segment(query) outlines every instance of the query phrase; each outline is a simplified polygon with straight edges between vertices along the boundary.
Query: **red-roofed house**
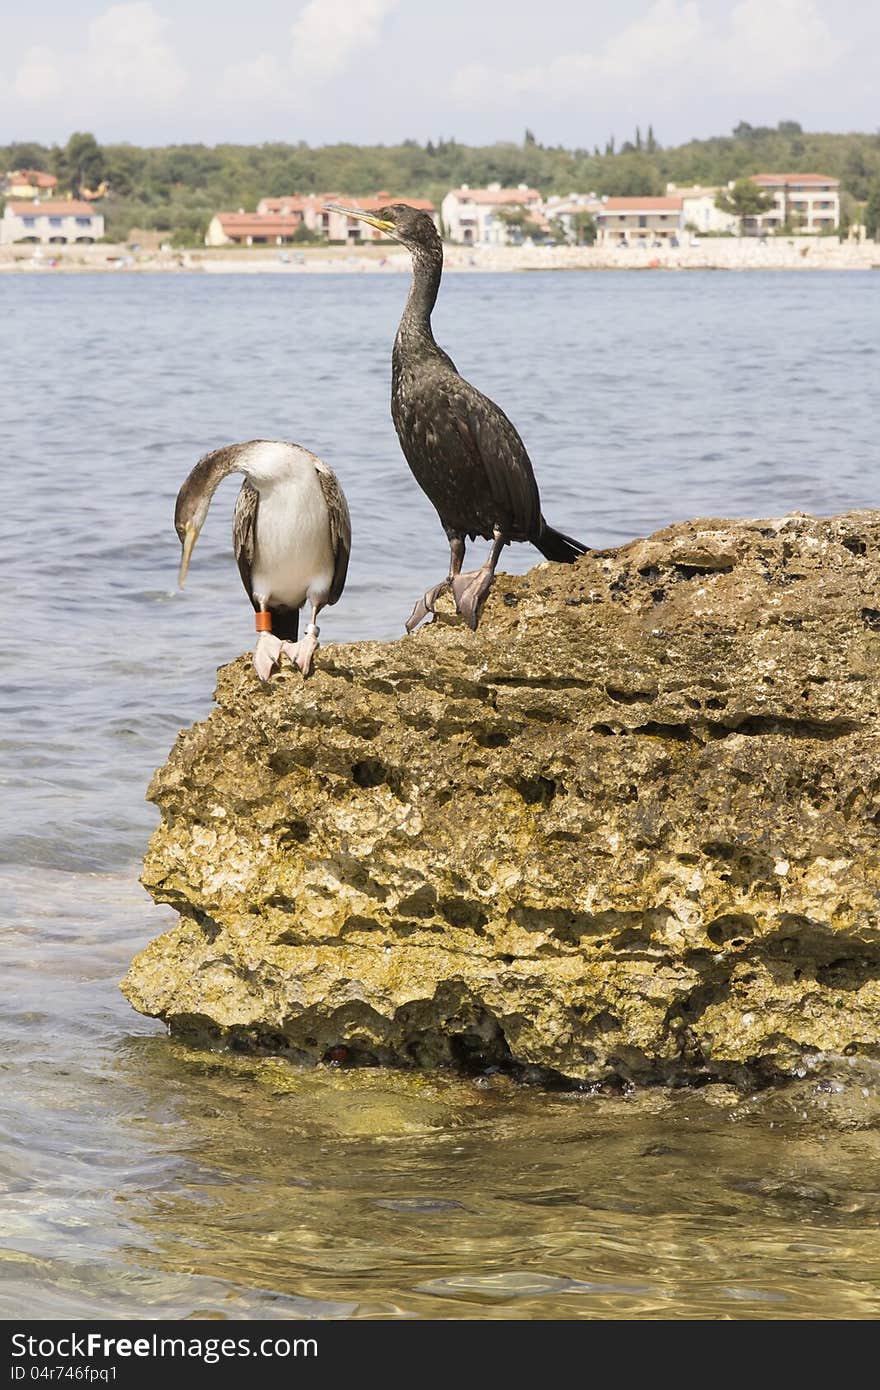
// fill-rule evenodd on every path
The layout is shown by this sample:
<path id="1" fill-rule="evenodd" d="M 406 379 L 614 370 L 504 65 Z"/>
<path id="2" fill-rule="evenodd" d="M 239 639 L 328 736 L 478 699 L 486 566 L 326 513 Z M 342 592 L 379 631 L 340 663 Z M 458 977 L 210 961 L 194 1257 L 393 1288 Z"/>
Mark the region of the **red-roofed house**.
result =
<path id="1" fill-rule="evenodd" d="M 327 219 L 327 233 L 331 241 L 352 244 L 364 242 L 385 240 L 383 234 L 376 228 L 340 213 L 323 214 Z M 428 200 L 410 197 L 397 197 L 383 190 L 372 197 L 350 197 L 346 194 L 330 200 L 376 214 L 383 207 L 400 202 L 429 213 L 436 223 L 436 210 L 434 204 Z"/>
<path id="2" fill-rule="evenodd" d="M 313 200 L 311 195 L 288 195 L 290 196 L 268 197 L 263 198 L 258 202 L 256 210 L 258 214 L 270 213 L 275 214 L 302 214 L 309 203 Z"/>
<path id="3" fill-rule="evenodd" d="M 317 193 L 315 194 L 295 194 L 261 199 L 257 206 L 257 214 L 269 213 L 290 216 L 313 233 L 329 237 L 330 214 L 323 211 L 325 203 L 340 201 L 340 195 L 336 193 Z"/>
<path id="4" fill-rule="evenodd" d="M 608 197 L 600 211 L 596 213 L 599 243 L 606 245 L 650 245 L 654 242 L 676 240 L 680 237 L 683 223 L 683 199 L 678 196 Z"/>
<path id="5" fill-rule="evenodd" d="M 205 244 L 209 246 L 251 245 L 283 245 L 292 243 L 296 233 L 304 221 L 300 213 L 273 213 L 245 212 L 241 210 L 235 213 L 217 213 L 211 220 L 205 238 Z"/>
<path id="6" fill-rule="evenodd" d="M 7 202 L 3 216 L 0 220 L 0 245 L 20 242 L 59 243 L 90 243 L 104 236 L 104 218 L 86 202 L 76 200 L 35 202 Z"/>
<path id="7" fill-rule="evenodd" d="M 304 226 L 310 231 L 331 241 L 351 244 L 384 239 L 380 231 L 341 213 L 324 211 L 325 202 L 335 202 L 373 212 L 395 201 L 404 201 L 411 206 L 428 212 L 436 219 L 436 209 L 430 201 L 416 198 L 398 199 L 385 191 L 371 198 L 360 198 L 337 194 L 293 195 L 262 199 L 255 213 L 218 213 L 212 218 L 205 240 L 208 246 L 239 245 L 284 245 L 292 242 L 298 229 Z"/>
<path id="8" fill-rule="evenodd" d="M 840 222 L 839 180 L 816 173 L 763 173 L 751 176 L 752 181 L 774 197 L 774 207 L 763 215 L 743 218 L 743 230 L 745 234 L 778 230 L 787 224 L 807 233 L 832 231 Z"/>
<path id="9" fill-rule="evenodd" d="M 40 170 L 28 169 L 7 172 L 0 187 L 4 196 L 12 198 L 32 200 L 42 196 L 49 196 L 57 187 L 58 180 L 55 176 Z"/>
<path id="10" fill-rule="evenodd" d="M 503 245 L 517 239 L 517 231 L 498 213 L 521 208 L 534 216 L 536 223 L 540 222 L 541 206 L 541 194 L 524 183 L 507 189 L 496 183 L 479 189 L 464 185 L 447 193 L 441 205 L 443 222 L 450 240 L 469 245 Z"/>

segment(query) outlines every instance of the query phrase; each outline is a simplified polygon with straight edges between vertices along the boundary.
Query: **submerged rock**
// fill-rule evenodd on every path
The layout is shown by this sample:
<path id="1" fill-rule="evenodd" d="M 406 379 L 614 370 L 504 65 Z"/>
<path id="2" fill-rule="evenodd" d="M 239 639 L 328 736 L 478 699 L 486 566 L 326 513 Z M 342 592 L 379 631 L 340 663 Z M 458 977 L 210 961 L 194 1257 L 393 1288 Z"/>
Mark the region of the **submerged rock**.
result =
<path id="1" fill-rule="evenodd" d="M 215 712 L 180 737 L 148 792 L 163 816 L 148 850 L 143 881 L 156 901 L 176 908 L 180 922 L 137 957 L 122 988 L 136 1009 L 165 1020 L 175 1033 L 318 1061 L 521 1067 L 577 1080 L 769 1079 L 797 1073 L 816 1053 L 880 1055 L 880 513 L 858 512 L 831 519 L 684 523 L 568 567 L 540 565 L 523 578 L 500 578 L 476 634 L 447 616 L 402 641 L 324 647 L 310 681 L 288 669 L 262 688 L 247 656 L 220 670 Z"/>

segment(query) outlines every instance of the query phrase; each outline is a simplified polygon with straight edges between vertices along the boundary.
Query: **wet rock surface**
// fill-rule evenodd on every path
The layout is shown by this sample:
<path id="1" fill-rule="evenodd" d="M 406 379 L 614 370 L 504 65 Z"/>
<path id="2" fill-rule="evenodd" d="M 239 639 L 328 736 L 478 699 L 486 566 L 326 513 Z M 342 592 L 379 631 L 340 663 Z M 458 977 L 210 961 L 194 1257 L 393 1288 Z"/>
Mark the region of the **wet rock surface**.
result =
<path id="1" fill-rule="evenodd" d="M 324 647 L 308 683 L 288 668 L 263 689 L 246 656 L 220 670 L 215 712 L 180 737 L 149 790 L 163 817 L 148 849 L 143 881 L 155 900 L 175 907 L 180 922 L 136 957 L 123 987 L 135 1009 L 163 1018 L 178 1035 L 314 1061 L 504 1068 L 587 1083 L 772 1079 L 794 1075 L 816 1054 L 880 1056 L 880 760 L 877 749 L 880 678 L 880 512 L 858 512 L 822 521 L 799 515 L 768 521 L 694 521 L 564 567 L 546 565 L 497 583 L 476 635 L 448 614 L 406 640 Z"/>

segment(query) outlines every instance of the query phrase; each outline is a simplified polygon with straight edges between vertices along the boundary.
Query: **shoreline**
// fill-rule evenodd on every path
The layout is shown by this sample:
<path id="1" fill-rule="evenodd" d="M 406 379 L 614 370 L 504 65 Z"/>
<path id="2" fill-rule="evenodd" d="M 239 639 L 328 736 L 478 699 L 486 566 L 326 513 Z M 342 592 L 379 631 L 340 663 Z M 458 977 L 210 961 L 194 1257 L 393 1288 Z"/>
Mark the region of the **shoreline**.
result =
<path id="1" fill-rule="evenodd" d="M 445 270 L 450 273 L 508 273 L 522 271 L 713 270 L 880 270 L 880 243 L 839 243 L 837 238 L 800 237 L 762 243 L 750 238 L 715 238 L 676 248 L 538 247 L 467 247 L 446 245 Z M 102 273 L 311 274 L 334 273 L 410 273 L 410 255 L 388 244 L 357 247 L 307 247 L 207 248 L 172 250 L 131 250 L 124 245 L 34 247 L 20 244 L 0 247 L 0 274 Z"/>

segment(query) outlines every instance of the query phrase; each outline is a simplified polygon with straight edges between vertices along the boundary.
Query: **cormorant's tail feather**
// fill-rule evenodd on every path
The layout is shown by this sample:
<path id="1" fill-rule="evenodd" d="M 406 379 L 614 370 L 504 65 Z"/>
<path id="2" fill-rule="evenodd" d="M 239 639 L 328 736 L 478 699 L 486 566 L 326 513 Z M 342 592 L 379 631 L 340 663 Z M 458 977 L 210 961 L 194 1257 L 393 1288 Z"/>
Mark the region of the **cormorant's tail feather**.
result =
<path id="1" fill-rule="evenodd" d="M 588 552 L 589 547 L 549 526 L 542 518 L 540 532 L 534 543 L 544 556 L 549 560 L 559 563 L 572 564 L 582 555 Z"/>

